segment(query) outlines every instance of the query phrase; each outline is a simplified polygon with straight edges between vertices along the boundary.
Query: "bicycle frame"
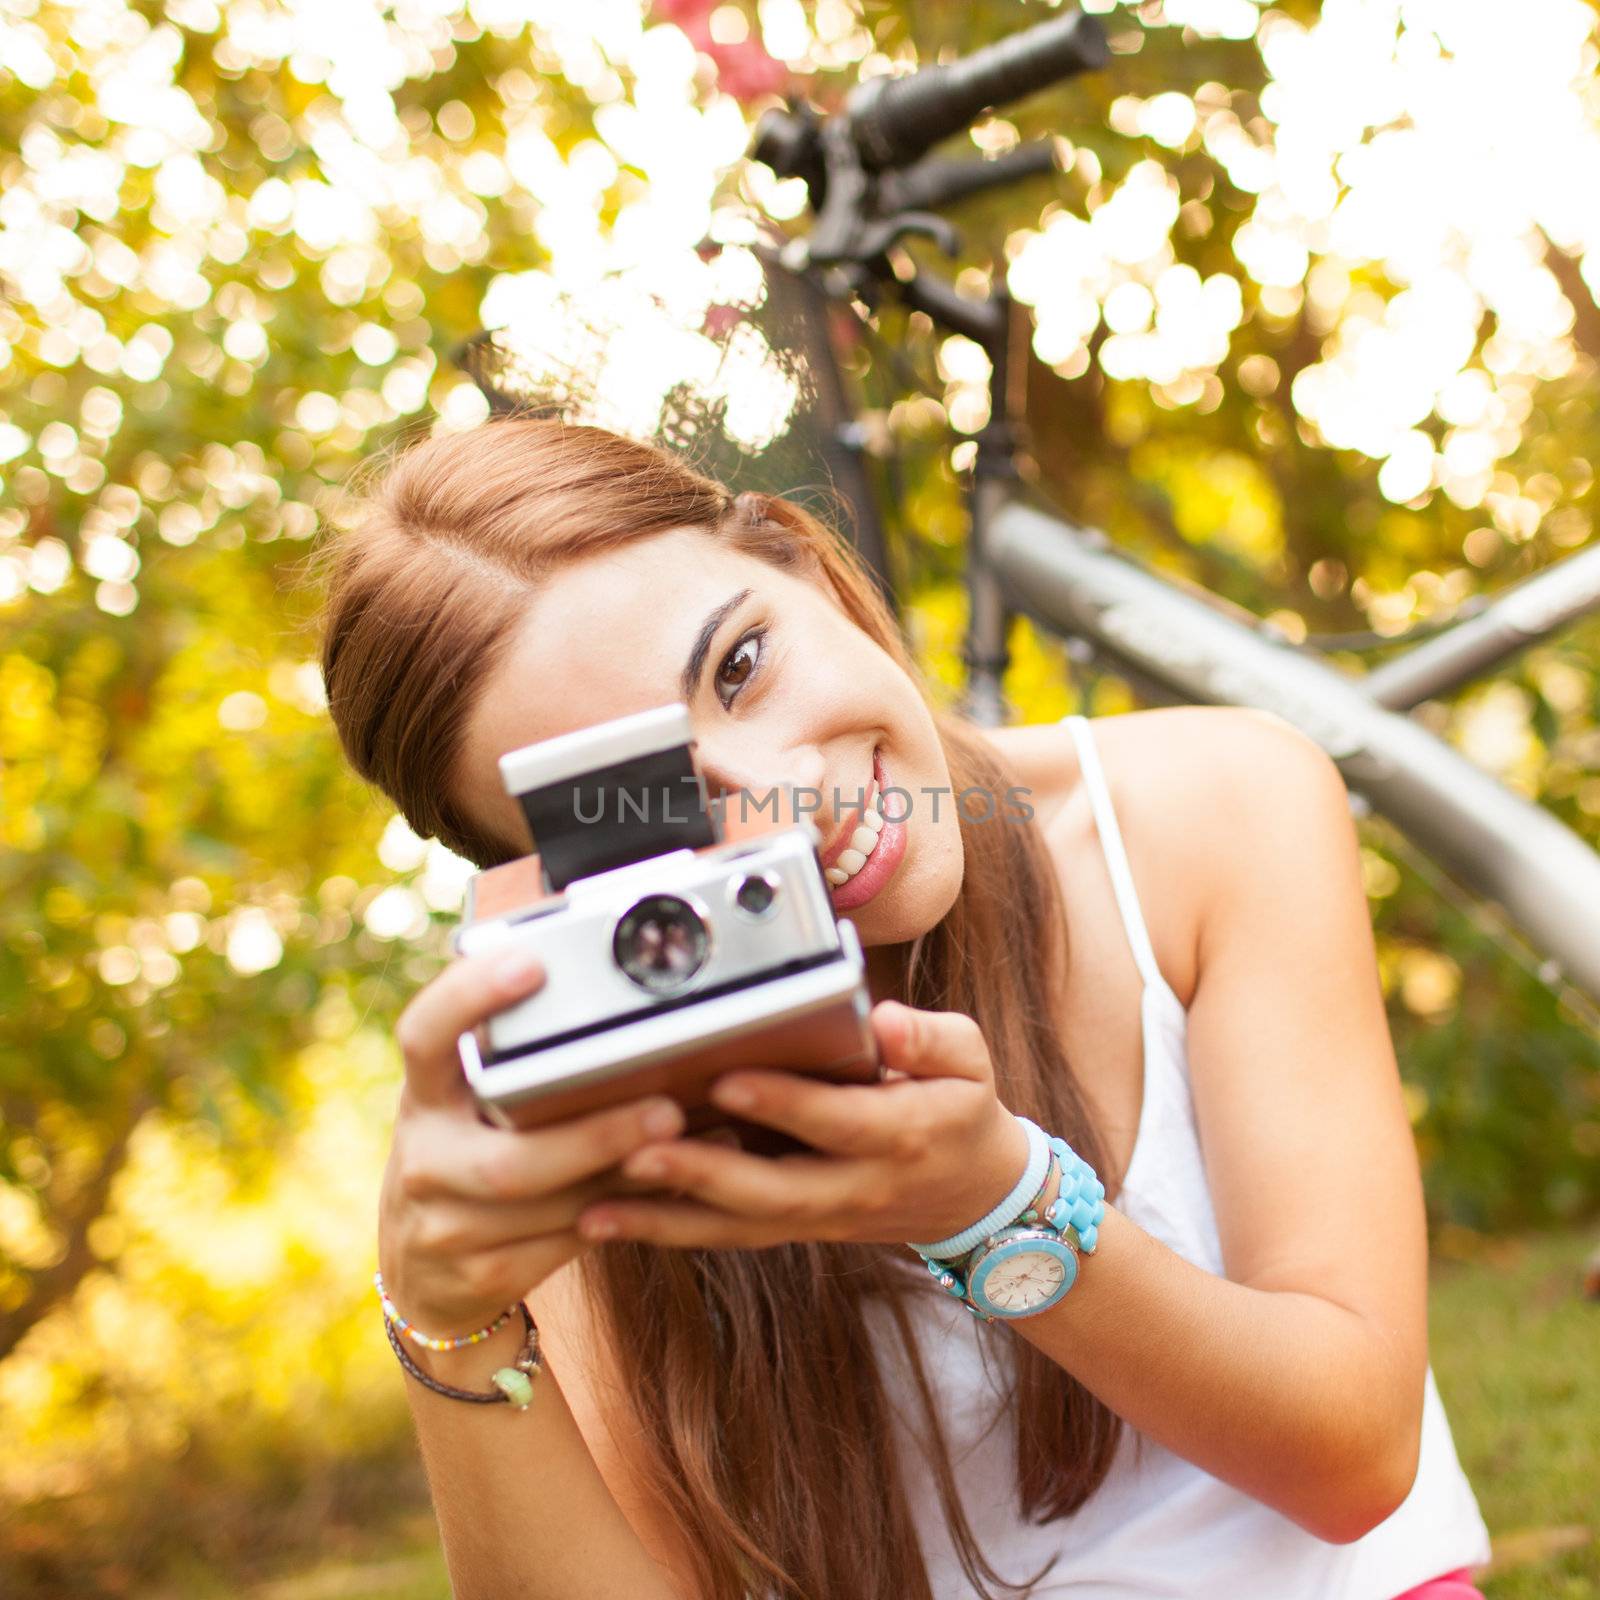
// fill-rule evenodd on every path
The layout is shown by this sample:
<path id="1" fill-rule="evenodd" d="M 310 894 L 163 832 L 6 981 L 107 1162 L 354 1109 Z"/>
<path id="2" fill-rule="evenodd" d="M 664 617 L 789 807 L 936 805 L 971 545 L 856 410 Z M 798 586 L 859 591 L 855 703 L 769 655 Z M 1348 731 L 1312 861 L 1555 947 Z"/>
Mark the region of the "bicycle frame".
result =
<path id="1" fill-rule="evenodd" d="M 1503 785 L 1379 694 L 1450 688 L 1552 629 L 1520 633 L 1481 664 L 1466 653 L 1486 632 L 1467 622 L 1411 652 L 1422 660 L 1407 674 L 1403 655 L 1388 674 L 1355 679 L 1303 650 L 1273 640 L 1113 551 L 1103 535 L 1077 527 L 1004 493 L 986 508 L 985 560 L 1011 606 L 1057 633 L 1081 640 L 1150 696 L 1167 702 L 1244 705 L 1276 713 L 1314 739 L 1338 765 L 1350 787 L 1474 893 L 1501 906 L 1545 956 L 1573 983 L 1600 1000 L 1600 856 L 1555 816 Z M 1565 591 L 1588 590 L 1588 607 L 1600 582 L 1600 548 L 1585 552 L 1583 573 L 1567 574 L 1579 557 L 1527 583 L 1498 603 L 1496 625 L 1511 629 L 1518 604 L 1546 599 L 1559 572 Z M 1447 640 L 1468 627 L 1474 630 L 1456 648 L 1473 665 L 1448 669 Z"/>

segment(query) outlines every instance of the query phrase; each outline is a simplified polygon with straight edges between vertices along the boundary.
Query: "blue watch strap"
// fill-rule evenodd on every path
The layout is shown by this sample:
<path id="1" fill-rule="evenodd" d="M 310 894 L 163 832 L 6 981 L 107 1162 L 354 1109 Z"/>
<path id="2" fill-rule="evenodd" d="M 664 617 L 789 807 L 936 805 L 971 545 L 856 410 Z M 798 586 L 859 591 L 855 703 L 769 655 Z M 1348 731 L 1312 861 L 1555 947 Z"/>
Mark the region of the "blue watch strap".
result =
<path id="1" fill-rule="evenodd" d="M 1016 1186 L 991 1212 L 961 1232 L 931 1244 L 912 1244 L 911 1248 L 925 1258 L 936 1260 L 953 1260 L 969 1252 L 983 1239 L 1021 1214 L 1041 1186 L 1048 1168 L 1051 1151 L 1050 1138 L 1030 1119 L 1018 1116 L 1017 1121 L 1022 1124 L 1029 1141 L 1028 1162 Z"/>
<path id="2" fill-rule="evenodd" d="M 1099 1225 L 1103 1222 L 1105 1189 L 1091 1165 L 1078 1155 L 1060 1138 L 1051 1138 L 1050 1145 L 1060 1159 L 1062 1172 L 1060 1191 L 1046 1214 L 1046 1222 L 1064 1235 L 1070 1226 L 1083 1253 L 1093 1254 L 1097 1246 Z"/>
<path id="3" fill-rule="evenodd" d="M 1093 1254 L 1098 1244 L 1098 1231 L 1105 1214 L 1105 1189 L 1091 1165 L 1070 1148 L 1063 1139 L 1052 1136 L 1047 1138 L 1048 1151 L 1060 1163 L 1060 1190 L 1042 1220 L 1043 1226 L 1055 1233 L 1077 1254 Z M 945 1291 L 960 1301 L 977 1320 L 990 1323 L 998 1319 L 977 1303 L 971 1291 L 970 1280 L 985 1251 L 976 1247 L 963 1258 L 927 1259 L 927 1269 Z M 1037 1313 L 1007 1313 L 1006 1321 Z M 989 1239 L 997 1245 L 1005 1241 Z"/>

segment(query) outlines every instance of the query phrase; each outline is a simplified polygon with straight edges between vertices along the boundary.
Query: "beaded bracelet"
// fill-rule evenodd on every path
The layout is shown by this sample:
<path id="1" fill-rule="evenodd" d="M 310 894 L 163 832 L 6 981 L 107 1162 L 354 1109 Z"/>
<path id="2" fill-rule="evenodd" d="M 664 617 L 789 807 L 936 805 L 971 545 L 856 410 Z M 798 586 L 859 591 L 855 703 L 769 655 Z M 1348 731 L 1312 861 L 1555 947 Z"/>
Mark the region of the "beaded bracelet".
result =
<path id="1" fill-rule="evenodd" d="M 494 1388 L 486 1392 L 466 1390 L 443 1384 L 422 1370 L 405 1349 L 392 1322 L 385 1317 L 385 1333 L 400 1363 L 409 1376 L 430 1390 L 446 1398 L 480 1404 L 510 1403 L 517 1410 L 527 1410 L 533 1399 L 532 1379 L 542 1370 L 538 1328 L 525 1304 L 519 1304 L 525 1328 L 525 1342 L 511 1366 L 498 1369 L 490 1378 Z"/>
<path id="2" fill-rule="evenodd" d="M 489 1325 L 472 1333 L 452 1338 L 433 1338 L 420 1332 L 402 1316 L 387 1295 L 380 1272 L 374 1273 L 374 1286 L 378 1294 L 386 1321 L 419 1346 L 435 1353 L 446 1353 L 468 1347 L 484 1341 L 504 1326 L 516 1310 L 517 1306 L 509 1306 Z"/>

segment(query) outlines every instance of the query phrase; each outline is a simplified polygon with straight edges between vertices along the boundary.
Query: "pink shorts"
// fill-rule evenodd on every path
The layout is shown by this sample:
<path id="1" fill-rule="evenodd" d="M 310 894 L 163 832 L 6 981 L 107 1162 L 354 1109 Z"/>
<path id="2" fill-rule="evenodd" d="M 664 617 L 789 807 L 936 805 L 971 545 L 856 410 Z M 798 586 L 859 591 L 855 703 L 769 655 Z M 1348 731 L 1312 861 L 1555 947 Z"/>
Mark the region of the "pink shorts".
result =
<path id="1" fill-rule="evenodd" d="M 1397 1596 L 1395 1600 L 1484 1600 L 1480 1590 L 1471 1583 L 1470 1570 L 1464 1568 L 1432 1579 Z"/>

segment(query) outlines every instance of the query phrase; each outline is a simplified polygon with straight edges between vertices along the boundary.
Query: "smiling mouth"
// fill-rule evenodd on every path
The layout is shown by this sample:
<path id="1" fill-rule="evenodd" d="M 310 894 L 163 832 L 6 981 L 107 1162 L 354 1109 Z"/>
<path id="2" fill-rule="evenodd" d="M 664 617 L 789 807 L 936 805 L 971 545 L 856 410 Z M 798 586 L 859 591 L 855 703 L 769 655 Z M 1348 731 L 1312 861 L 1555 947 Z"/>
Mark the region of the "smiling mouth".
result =
<path id="1" fill-rule="evenodd" d="M 861 819 L 844 848 L 825 869 L 825 876 L 831 885 L 838 887 L 848 882 L 862 870 L 870 859 L 882 836 L 885 821 L 881 808 L 881 795 L 875 794 L 864 811 Z"/>

